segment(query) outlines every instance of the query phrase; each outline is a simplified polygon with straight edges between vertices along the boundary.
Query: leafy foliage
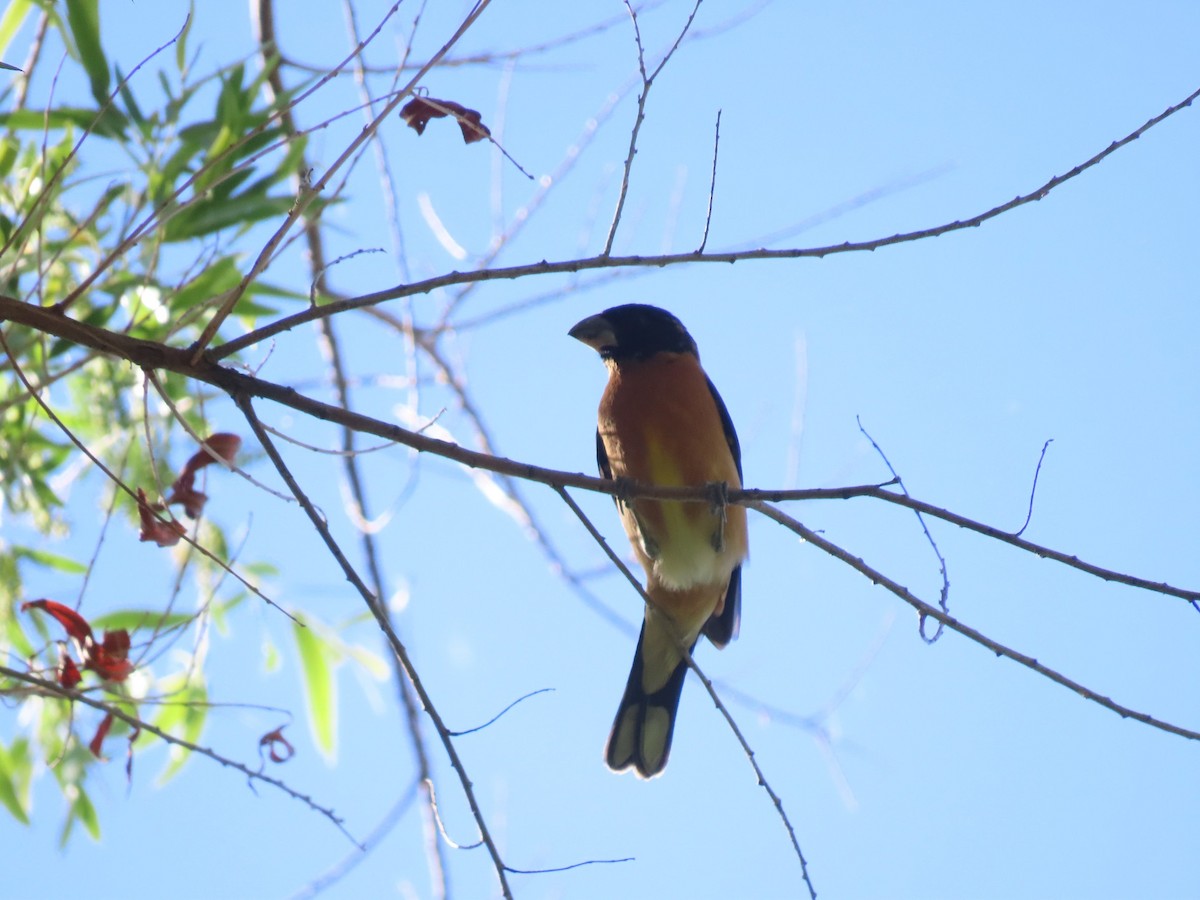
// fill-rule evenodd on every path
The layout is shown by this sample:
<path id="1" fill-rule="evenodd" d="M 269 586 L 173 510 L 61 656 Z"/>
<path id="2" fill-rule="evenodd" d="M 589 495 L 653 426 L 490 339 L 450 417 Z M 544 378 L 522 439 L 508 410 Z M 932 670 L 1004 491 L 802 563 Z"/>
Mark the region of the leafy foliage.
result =
<path id="1" fill-rule="evenodd" d="M 210 430 L 203 402 L 186 378 L 162 372 L 153 383 L 132 367 L 77 344 L 14 328 L 5 337 L 10 363 L 0 385 L 0 481 L 3 509 L 42 535 L 62 538 L 77 532 L 89 510 L 67 501 L 72 493 L 94 493 L 119 544 L 149 538 L 164 547 L 199 536 L 216 553 L 199 554 L 186 542 L 167 563 L 160 589 L 178 595 L 186 574 L 201 589 L 194 610 L 177 609 L 176 598 L 136 608 L 125 598 L 88 598 L 76 609 L 54 600 L 34 603 L 66 626 L 66 637 L 23 609 L 27 575 L 56 573 L 83 596 L 91 566 L 45 546 L 0 541 L 0 661 L 28 673 L 29 681 L 0 675 L 0 693 L 16 699 L 28 709 L 28 731 L 0 747 L 0 806 L 21 823 L 29 823 L 35 774 L 46 761 L 65 799 L 64 844 L 78 831 L 100 837 L 99 814 L 86 789 L 88 772 L 110 745 L 145 752 L 163 743 L 150 732 L 132 733 L 126 721 L 94 713 L 70 699 L 72 690 L 85 690 L 185 743 L 171 744 L 159 781 L 176 776 L 205 732 L 211 704 L 204 676 L 210 626 L 228 627 L 227 615 L 247 594 L 226 572 L 227 542 L 219 524 L 204 517 L 205 496 L 196 480 L 213 457 L 198 449 L 175 475 L 170 461 Z M 289 97 L 264 102 L 266 72 L 250 78 L 242 63 L 197 78 L 188 67 L 185 30 L 175 41 L 175 53 L 154 59 L 159 78 L 127 76 L 106 57 L 98 0 L 70 0 L 47 17 L 89 84 L 92 104 L 62 103 L 44 109 L 16 108 L 0 116 L 0 292 L 66 312 L 83 322 L 148 341 L 186 342 L 198 336 L 204 313 L 241 282 L 242 237 L 257 224 L 289 211 L 305 139 L 285 132 L 279 115 Z M 332 753 L 336 710 L 327 639 L 301 628 L 298 639 L 312 696 L 310 710 L 323 750 Z M 243 327 L 301 296 L 257 282 L 237 309 Z M 13 2 L 0 17 L 0 49 L 38 5 Z M 234 435 L 215 435 L 213 447 L 229 464 L 241 441 Z M 194 521 L 191 529 L 167 513 L 172 503 Z M 29 389 L 53 401 L 57 423 Z M 63 429 L 89 449 L 90 465 Z M 114 474 L 116 482 L 96 478 L 97 466 Z M 93 606 L 107 611 L 86 619 Z"/>

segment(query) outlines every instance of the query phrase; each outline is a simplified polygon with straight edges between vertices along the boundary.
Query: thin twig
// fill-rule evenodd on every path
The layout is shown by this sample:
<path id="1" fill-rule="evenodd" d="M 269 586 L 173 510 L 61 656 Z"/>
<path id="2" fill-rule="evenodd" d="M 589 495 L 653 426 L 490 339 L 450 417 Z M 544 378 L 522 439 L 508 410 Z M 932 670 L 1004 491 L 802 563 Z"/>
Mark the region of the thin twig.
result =
<path id="1" fill-rule="evenodd" d="M 1020 529 L 1013 533 L 1013 537 L 1020 537 L 1028 527 L 1031 521 L 1039 476 L 1047 451 L 1049 444 L 1053 442 L 1053 439 L 1049 439 L 1044 442 L 1035 471 L 1031 488 L 1029 500 L 1029 504 L 1026 518 Z"/>
<path id="2" fill-rule="evenodd" d="M 717 111 L 713 150 L 713 156 L 709 195 L 705 223 L 701 243 L 695 252 L 702 255 L 707 245 L 712 218 L 715 194 L 715 185 L 717 173 L 720 132 L 721 109 Z"/>
<path id="3" fill-rule="evenodd" d="M 306 414 L 476 468 L 557 487 L 572 487 L 612 496 L 711 503 L 711 493 L 702 487 L 668 487 L 634 484 L 618 488 L 612 481 L 490 455 L 310 398 L 291 388 L 205 362 L 192 367 L 184 350 L 126 336 L 55 314 L 48 309 L 0 295 L 0 321 L 7 319 L 84 346 L 128 360 L 140 366 L 162 368 L 213 385 L 233 396 L 241 394 L 271 400 Z M 771 502 L 865 498 L 877 499 L 919 511 L 1106 580 L 1178 598 L 1200 607 L 1200 590 L 1183 588 L 1106 568 L 1081 560 L 1077 557 L 1015 536 L 1011 532 L 981 523 L 932 504 L 888 491 L 888 484 L 792 490 L 750 489 L 730 490 L 727 502 L 747 505 L 753 501 Z"/>
<path id="4" fill-rule="evenodd" d="M 230 293 L 190 348 L 193 362 L 197 362 L 226 318 L 230 315 L 247 288 L 265 269 L 279 247 L 283 239 L 333 177 L 412 92 L 421 79 L 453 46 L 479 17 L 492 0 L 478 0 L 443 47 L 433 56 L 425 68 L 417 72 L 405 87 L 386 103 L 367 128 L 363 129 L 344 149 L 319 179 L 309 187 L 301 191 L 283 223 L 263 246 L 254 262 L 235 290 Z M 400 5 L 396 3 L 386 15 L 368 41 L 375 36 Z"/>
<path id="5" fill-rule="evenodd" d="M 545 260 L 513 266 L 451 272 L 357 297 L 329 303 L 317 309 L 309 309 L 284 317 L 210 350 L 210 359 L 221 359 L 270 337 L 310 321 L 404 297 L 425 294 L 448 286 L 495 280 L 511 280 L 528 276 L 570 273 L 609 268 L 655 268 L 690 263 L 734 263 L 739 261 L 820 258 L 841 253 L 870 252 L 890 246 L 927 239 L 979 226 L 1020 206 L 1041 200 L 1063 184 L 1089 169 L 1179 111 L 1192 105 L 1200 93 L 1199 88 L 1184 99 L 1148 121 L 1140 127 L 1066 173 L 1053 177 L 1036 189 L 971 217 L 927 228 L 869 240 L 805 248 L 757 249 L 718 252 L 615 256 L 604 253 L 596 256 L 551 262 Z"/>
<path id="6" fill-rule="evenodd" d="M 110 481 L 115 487 L 123 491 L 136 503 L 139 499 L 136 491 L 130 487 L 115 473 L 85 444 L 71 430 L 40 395 L 34 391 L 32 385 L 13 354 L 3 330 L 0 328 L 0 346 L 8 357 L 19 380 L 46 415 L 62 432 Z M 272 607 L 294 621 L 294 617 L 265 594 L 259 588 L 233 569 L 228 562 L 222 560 L 187 534 L 183 534 L 180 538 L 216 565 L 230 574 L 251 592 Z M 44 307 L 37 307 L 26 304 L 18 304 L 39 310 L 53 318 L 63 321 L 71 321 Z M 0 297 L 0 305 L 8 298 Z M 1 322 L 5 316 L 0 316 Z"/>
<path id="7" fill-rule="evenodd" d="M 662 57 L 652 73 L 647 74 L 645 55 L 637 14 L 629 0 L 623 0 L 632 22 L 637 50 L 638 67 L 642 83 L 642 87 L 638 97 L 636 117 L 632 129 L 616 206 L 602 254 L 606 258 L 610 256 L 628 193 L 633 163 L 637 150 L 638 135 L 644 122 L 647 98 L 654 81 L 677 50 L 692 24 L 702 0 L 696 0 L 691 12 L 673 44 Z"/>
<path id="8" fill-rule="evenodd" d="M 291 900 L 314 897 L 346 876 L 367 858 L 367 854 L 376 847 L 401 819 L 417 796 L 417 782 L 413 781 L 404 793 L 384 815 L 379 822 L 363 840 L 360 848 L 347 854 L 340 860 L 320 875 L 312 879 L 303 887 L 291 895 Z"/>
<path id="9" fill-rule="evenodd" d="M 932 605 L 921 600 L 904 587 L 850 553 L 771 505 L 759 501 L 745 504 L 787 528 L 805 540 L 867 577 L 872 583 L 880 585 L 915 609 L 919 615 L 933 619 L 997 655 L 1002 656 L 1030 669 L 1081 696 L 1125 718 L 1131 718 L 1145 725 L 1191 740 L 1200 740 L 1200 732 L 1179 726 L 1125 706 L 1106 697 L 1044 665 L 1034 658 L 1018 652 L 990 638 Z"/>
<path id="10" fill-rule="evenodd" d="M 375 597 L 342 551 L 324 519 L 298 483 L 259 420 L 248 395 L 236 394 L 233 398 L 280 475 L 288 486 L 347 578 L 363 599 L 384 635 L 392 651 L 420 699 L 422 707 L 431 720 L 457 774 L 464 794 L 481 835 L 481 843 L 486 846 L 504 896 L 510 900 L 512 896 L 505 873 L 505 866 L 479 806 L 471 781 L 451 739 L 450 734 L 425 688 L 406 647 L 400 639 L 386 613 L 380 598 Z"/>
<path id="11" fill-rule="evenodd" d="M 58 683 L 0 665 L 0 674 L 29 685 L 45 695 L 56 696 L 69 701 L 79 702 L 122 721 L 134 729 L 151 734 L 170 744 L 207 758 L 223 766 L 240 772 L 252 782 L 260 782 L 276 788 L 321 814 L 331 822 L 355 845 L 362 846 L 346 828 L 343 820 L 331 808 L 322 806 L 310 797 L 292 788 L 283 781 L 265 774 L 245 764 L 224 756 L 209 748 L 201 746 L 166 732 L 154 725 L 126 712 L 120 702 L 107 703 L 93 698 L 84 692 L 64 687 Z"/>
<path id="12" fill-rule="evenodd" d="M 700 668 L 680 635 L 671 630 L 671 635 L 678 651 L 690 670 L 696 674 L 741 747 L 746 758 L 754 770 L 758 782 L 770 799 L 784 826 L 799 862 L 803 879 L 813 900 L 818 896 L 808 874 L 807 864 L 793 826 L 783 807 L 781 799 L 772 787 L 758 763 L 753 750 L 715 689 L 712 682 Z M 573 499 L 565 488 L 557 487 L 556 491 L 583 525 L 589 534 L 610 560 L 638 592 L 648 607 L 655 608 L 655 603 L 621 558 L 615 553 L 595 526 Z M 671 622 L 664 614 L 665 622 Z"/>
<path id="13" fill-rule="evenodd" d="M 942 582 L 939 597 L 939 605 L 943 612 L 948 613 L 948 596 L 950 586 L 946 561 L 933 537 L 923 516 L 920 511 L 914 511 L 921 528 L 939 563 Z M 856 416 L 856 422 L 861 433 L 865 436 L 887 467 L 892 476 L 893 481 L 905 497 L 910 496 L 901 478 L 880 446 L 864 427 L 860 418 Z M 927 645 L 936 642 L 942 634 L 943 626 L 940 621 L 932 637 L 925 633 L 926 618 L 922 616 L 918 621 L 918 634 Z"/>
<path id="14" fill-rule="evenodd" d="M 434 892 L 440 899 L 448 895 L 446 862 L 441 843 L 437 840 L 431 810 L 432 799 L 427 789 L 432 773 L 413 688 L 393 653 L 392 667 L 396 688 L 404 711 L 408 734 L 417 764 L 416 787 L 426 801 L 422 813 L 426 831 L 427 860 Z M 361 544 L 379 608 L 371 611 L 390 620 L 390 614 L 382 602 L 386 589 L 373 532 L 365 526 L 370 516 L 364 483 L 360 476 L 354 432 L 345 428 L 341 430 L 343 470 L 351 492 L 352 518 L 360 524 Z M 319 217 L 310 206 L 305 214 L 303 231 L 308 250 L 308 261 L 312 275 L 310 300 L 315 306 L 315 294 L 328 294 L 327 273 L 346 256 L 328 263 Z M 321 320 L 318 330 L 339 406 L 350 409 L 349 385 L 333 320 Z M 253 10 L 263 62 L 269 65 L 271 54 L 281 53 L 276 32 L 273 0 L 258 0 Z M 362 65 L 362 57 L 379 28 L 364 42 L 358 34 L 356 25 L 351 32 L 357 51 L 350 55 L 356 70 Z M 267 84 L 276 98 L 286 97 L 286 88 L 279 65 L 270 69 Z M 290 108 L 286 108 L 281 122 L 286 132 L 295 136 L 299 130 Z M 300 170 L 308 171 L 308 163 L 302 156 Z M 353 4 L 346 5 L 353 24 Z M 371 113 L 367 111 L 367 127 L 371 128 Z M 377 129 L 371 129 L 372 137 L 379 135 Z"/>
<path id="15" fill-rule="evenodd" d="M 459 737 L 471 734 L 485 729 L 497 721 L 513 708 L 528 699 L 542 693 L 552 692 L 554 688 L 542 688 L 527 693 L 509 703 L 499 712 L 482 724 L 468 729 L 448 732 L 454 737 Z"/>

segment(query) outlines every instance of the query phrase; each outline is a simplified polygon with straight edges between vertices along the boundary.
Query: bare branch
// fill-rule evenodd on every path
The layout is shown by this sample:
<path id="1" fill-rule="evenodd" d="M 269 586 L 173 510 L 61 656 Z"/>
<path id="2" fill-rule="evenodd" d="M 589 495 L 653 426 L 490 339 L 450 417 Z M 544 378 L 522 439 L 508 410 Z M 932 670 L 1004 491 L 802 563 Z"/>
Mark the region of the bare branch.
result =
<path id="1" fill-rule="evenodd" d="M 635 119 L 632 129 L 616 206 L 603 252 L 601 257 L 610 257 L 628 192 L 633 163 L 637 150 L 638 135 L 645 119 L 645 110 L 647 98 L 654 81 L 674 54 L 693 23 L 702 0 L 696 1 L 686 21 L 669 50 L 663 55 L 653 73 L 647 74 L 645 53 L 636 11 L 629 0 L 624 1 L 633 25 L 637 51 L 638 67 L 643 84 L 638 99 Z"/>
<path id="2" fill-rule="evenodd" d="M 715 689 L 712 682 L 699 667 L 686 644 L 677 633 L 671 633 L 677 650 L 690 669 L 701 681 L 717 709 L 723 717 L 753 769 L 758 782 L 770 799 L 787 833 L 801 867 L 802 876 L 812 900 L 816 899 L 816 891 L 809 877 L 806 860 L 801 849 L 793 826 L 783 807 L 781 799 L 772 787 L 758 763 L 753 750 Z M 583 525 L 589 534 L 615 566 L 635 588 L 647 606 L 654 607 L 654 602 L 623 561 L 611 548 L 595 526 L 573 499 L 565 488 L 557 487 L 556 491 Z"/>
<path id="3" fill-rule="evenodd" d="M 385 104 L 369 125 L 345 147 L 338 157 L 312 186 L 301 191 L 295 204 L 283 223 L 267 242 L 237 288 L 225 299 L 220 308 L 209 321 L 191 348 L 193 362 L 197 362 L 225 319 L 230 315 L 247 288 L 264 270 L 287 233 L 334 176 L 402 102 L 408 97 L 424 75 L 445 55 L 487 8 L 491 0 L 479 0 L 454 33 L 424 68 L 418 71 L 404 88 Z M 372 40 L 400 5 L 397 1 L 367 40 Z M 341 66 L 348 64 L 353 54 Z"/>
<path id="4" fill-rule="evenodd" d="M 869 240 L 805 248 L 770 249 L 764 248 L 737 251 L 667 254 L 644 256 L 613 256 L 603 253 L 597 256 L 550 262 L 546 261 L 460 272 L 456 271 L 415 282 L 306 310 L 281 318 L 248 334 L 224 343 L 210 351 L 211 358 L 221 359 L 272 336 L 313 320 L 403 297 L 425 294 L 447 286 L 495 280 L 510 280 L 527 276 L 559 274 L 610 268 L 654 268 L 691 263 L 735 263 L 740 261 L 821 258 L 835 254 L 874 251 L 885 247 L 927 239 L 975 227 L 1021 206 L 1043 199 L 1063 184 L 1089 169 L 1179 111 L 1190 106 L 1200 94 L 1199 89 L 1084 162 L 1027 193 L 971 217 L 927 228 Z"/>
<path id="5" fill-rule="evenodd" d="M 388 642 L 389 646 L 420 699 L 422 707 L 431 720 L 459 778 L 461 786 L 481 835 L 481 843 L 487 847 L 504 896 L 511 899 L 512 895 L 505 874 L 505 866 L 478 804 L 471 781 L 457 753 L 450 735 L 412 662 L 406 647 L 400 640 L 387 615 L 380 598 L 374 596 L 334 539 L 324 519 L 295 479 L 270 437 L 260 423 L 247 394 L 241 393 L 233 397 L 277 470 L 288 486 L 347 578 L 362 597 Z"/>
<path id="6" fill-rule="evenodd" d="M 555 487 L 573 487 L 614 496 L 622 492 L 633 498 L 711 502 L 711 496 L 704 488 L 666 487 L 647 485 L 617 486 L 614 482 L 582 474 L 551 469 L 472 450 L 307 397 L 290 388 L 203 361 L 197 367 L 190 364 L 187 351 L 122 335 L 59 315 L 47 309 L 0 295 L 0 322 L 6 319 L 133 362 L 139 366 L 167 369 L 216 386 L 233 396 L 244 395 L 269 399 L 307 414 L 473 467 Z M 1200 590 L 1182 588 L 1098 566 L 920 500 L 892 493 L 885 484 L 797 490 L 746 489 L 728 492 L 728 502 L 749 505 L 753 501 L 829 500 L 869 497 L 917 510 L 1103 579 L 1200 604 Z"/>
<path id="7" fill-rule="evenodd" d="M 751 502 L 746 505 L 789 529 L 810 543 L 867 577 L 872 583 L 880 585 L 910 605 L 923 617 L 931 618 L 1000 656 L 1010 659 L 1065 687 L 1084 698 L 1116 713 L 1123 718 L 1130 718 L 1149 726 L 1191 740 L 1200 740 L 1200 732 L 1179 726 L 1125 706 L 1106 697 L 1044 665 L 1037 660 L 999 643 L 928 603 L 921 600 L 904 587 L 843 549 L 774 507 L 762 502 Z"/>
<path id="8" fill-rule="evenodd" d="M 96 699 L 81 691 L 64 687 L 53 681 L 43 679 L 0 664 L 0 675 L 29 685 L 43 694 L 81 703 L 120 720 L 133 728 L 153 735 L 170 744 L 207 758 L 223 766 L 240 772 L 252 782 L 260 782 L 274 787 L 326 817 L 353 843 L 361 849 L 361 845 L 346 828 L 342 819 L 330 808 L 322 806 L 310 797 L 295 790 L 281 780 L 268 775 L 245 764 L 224 756 L 209 748 L 198 745 L 164 731 L 154 725 L 126 712 L 120 703 L 108 703 Z"/>

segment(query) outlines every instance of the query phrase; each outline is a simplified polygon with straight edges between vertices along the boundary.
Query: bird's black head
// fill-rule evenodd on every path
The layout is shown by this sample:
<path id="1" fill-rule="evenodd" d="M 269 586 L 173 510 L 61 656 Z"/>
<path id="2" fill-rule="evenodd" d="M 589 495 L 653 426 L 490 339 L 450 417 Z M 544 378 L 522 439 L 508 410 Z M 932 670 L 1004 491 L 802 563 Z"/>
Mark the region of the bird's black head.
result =
<path id="1" fill-rule="evenodd" d="M 665 310 L 645 304 L 627 304 L 610 308 L 599 314 L 584 319 L 571 328 L 568 334 L 597 350 L 603 359 L 618 361 L 644 359 L 661 352 L 698 354 L 696 343 L 680 321 Z"/>

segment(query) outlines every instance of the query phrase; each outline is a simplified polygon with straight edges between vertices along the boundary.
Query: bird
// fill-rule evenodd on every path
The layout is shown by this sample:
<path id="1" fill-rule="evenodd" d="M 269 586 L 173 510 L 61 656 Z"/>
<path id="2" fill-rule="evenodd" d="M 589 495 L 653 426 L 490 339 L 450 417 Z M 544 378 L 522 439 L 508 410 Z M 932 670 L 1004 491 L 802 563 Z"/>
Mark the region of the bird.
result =
<path id="1" fill-rule="evenodd" d="M 616 773 L 632 768 L 645 780 L 663 773 L 670 753 L 677 710 L 688 667 L 678 647 L 693 650 L 701 634 L 722 649 L 739 633 L 742 563 L 749 557 L 746 508 L 725 503 L 727 492 L 742 487 L 741 449 L 727 406 L 701 365 L 697 344 L 680 320 L 666 310 L 642 303 L 611 307 L 574 325 L 567 334 L 596 350 L 608 369 L 608 381 L 599 403 L 596 452 L 601 477 L 620 482 L 659 486 L 710 486 L 711 501 L 672 501 L 614 496 L 622 525 L 645 574 L 646 605 L 634 660 L 605 750 L 606 764 Z"/>

